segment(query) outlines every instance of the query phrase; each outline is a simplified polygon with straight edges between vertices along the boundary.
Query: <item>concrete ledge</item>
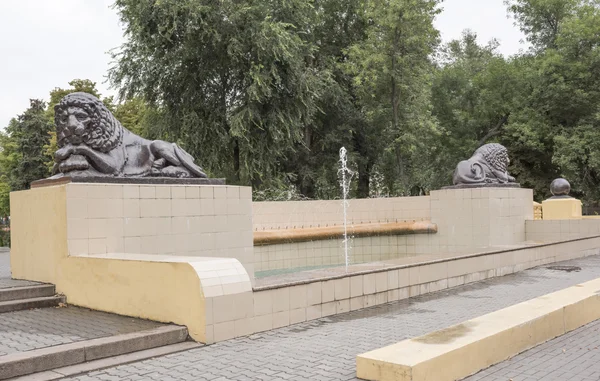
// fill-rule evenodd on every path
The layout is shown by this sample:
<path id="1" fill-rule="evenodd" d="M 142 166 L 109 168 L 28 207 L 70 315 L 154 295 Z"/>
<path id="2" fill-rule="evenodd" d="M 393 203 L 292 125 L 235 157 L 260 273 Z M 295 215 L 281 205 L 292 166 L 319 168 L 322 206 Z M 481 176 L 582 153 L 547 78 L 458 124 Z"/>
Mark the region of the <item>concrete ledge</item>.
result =
<path id="1" fill-rule="evenodd" d="M 600 279 L 591 281 L 550 294 L 491 313 L 449 328 L 382 348 L 357 356 L 357 376 L 362 379 L 377 381 L 423 381 L 427 380 L 444 381 L 452 381 L 461 379 L 551 339 L 571 331 L 600 318 Z"/>
<path id="2" fill-rule="evenodd" d="M 86 373 L 136 362 L 156 357 L 163 356 L 202 347 L 204 344 L 189 341 L 140 351 L 131 353 L 87 362 L 75 365 L 58 368 L 25 376 L 15 378 L 11 378 L 11 381 L 49 381 L 77 376 Z"/>
<path id="3" fill-rule="evenodd" d="M 47 297 L 55 295 L 55 286 L 48 284 L 41 284 L 43 285 L 38 285 L 18 287 L 0 289 L 0 302 L 4 302 L 13 300 L 26 299 L 36 298 L 43 297 Z"/>
<path id="4" fill-rule="evenodd" d="M 60 303 L 64 303 L 67 299 L 63 296 L 53 296 L 49 297 L 44 297 L 34 298 L 19 300 L 11 300 L 3 302 L 0 302 L 0 313 L 4 313 L 23 310 L 29 309 L 40 308 L 55 307 L 60 305 Z"/>
<path id="5" fill-rule="evenodd" d="M 331 239 L 342 238 L 344 234 L 344 227 L 340 225 L 336 226 L 331 226 L 303 228 L 258 231 L 254 232 L 254 245 L 259 246 L 320 240 L 327 240 Z M 348 234 L 356 238 L 383 235 L 433 234 L 437 232 L 437 225 L 429 221 L 413 221 L 411 222 L 377 223 L 361 224 L 357 224 L 352 226 L 348 226 Z"/>
<path id="6" fill-rule="evenodd" d="M 127 334 L 78 342 L 7 355 L 0 357 L 0 380 L 46 371 L 57 368 L 65 367 L 83 363 L 87 361 L 99 359 L 173 344 L 185 341 L 187 337 L 187 328 L 178 326 L 165 326 L 158 328 Z"/>

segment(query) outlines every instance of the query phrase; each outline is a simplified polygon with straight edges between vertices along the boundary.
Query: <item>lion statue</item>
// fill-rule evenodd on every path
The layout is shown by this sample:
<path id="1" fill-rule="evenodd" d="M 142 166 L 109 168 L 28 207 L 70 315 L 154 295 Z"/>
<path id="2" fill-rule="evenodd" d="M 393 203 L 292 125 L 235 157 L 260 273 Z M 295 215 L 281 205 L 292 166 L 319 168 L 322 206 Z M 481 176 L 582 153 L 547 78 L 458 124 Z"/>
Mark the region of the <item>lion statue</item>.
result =
<path id="1" fill-rule="evenodd" d="M 55 121 L 57 128 L 57 142 L 59 148 L 55 154 L 54 178 L 66 175 L 95 176 L 116 176 L 133 177 L 154 176 L 184 178 L 203 178 L 207 177 L 202 168 L 195 164 L 193 158 L 176 144 L 158 140 L 149 140 L 142 138 L 127 130 L 112 114 L 103 103 L 91 94 L 79 92 L 66 95 L 55 108 Z"/>
<path id="2" fill-rule="evenodd" d="M 507 169 L 510 162 L 507 150 L 504 146 L 496 143 L 489 143 L 478 148 L 470 159 L 462 161 L 457 165 L 453 175 L 453 185 L 470 184 L 500 184 L 515 183 L 515 178 L 508 174 Z"/>

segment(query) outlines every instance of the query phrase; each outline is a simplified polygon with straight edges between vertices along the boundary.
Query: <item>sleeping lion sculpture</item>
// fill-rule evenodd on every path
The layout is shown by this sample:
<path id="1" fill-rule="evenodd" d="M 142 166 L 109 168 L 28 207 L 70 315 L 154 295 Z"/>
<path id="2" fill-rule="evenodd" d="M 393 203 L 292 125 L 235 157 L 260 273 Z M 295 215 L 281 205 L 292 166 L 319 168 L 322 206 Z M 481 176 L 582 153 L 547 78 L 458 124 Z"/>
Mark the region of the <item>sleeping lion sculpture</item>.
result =
<path id="1" fill-rule="evenodd" d="M 509 175 L 507 169 L 510 162 L 507 150 L 504 146 L 496 143 L 490 143 L 482 146 L 477 149 L 471 158 L 460 162 L 455 169 L 453 176 L 453 181 L 454 185 L 497 184 L 515 184 L 515 178 Z"/>
<path id="2" fill-rule="evenodd" d="M 66 95 L 55 108 L 55 121 L 57 129 L 57 142 L 59 148 L 55 154 L 54 178 L 66 175 L 93 176 L 141 177 L 150 176 L 185 178 L 207 178 L 202 168 L 195 164 L 192 157 L 176 144 L 158 140 L 147 140 L 125 129 L 101 101 L 91 94 L 79 92 Z"/>

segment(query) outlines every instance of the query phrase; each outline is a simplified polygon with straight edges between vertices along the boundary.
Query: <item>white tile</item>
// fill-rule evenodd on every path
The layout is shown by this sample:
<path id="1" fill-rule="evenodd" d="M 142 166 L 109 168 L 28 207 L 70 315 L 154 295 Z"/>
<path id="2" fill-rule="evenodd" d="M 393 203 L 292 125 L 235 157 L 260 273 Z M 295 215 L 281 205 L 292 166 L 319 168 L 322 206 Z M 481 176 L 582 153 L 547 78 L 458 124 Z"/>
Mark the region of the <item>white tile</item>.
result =
<path id="1" fill-rule="evenodd" d="M 140 187 L 140 198 L 145 199 L 152 199 L 156 198 L 156 195 L 155 186 L 151 186 L 143 185 L 141 186 Z"/>
<path id="2" fill-rule="evenodd" d="M 123 198 L 126 199 L 139 199 L 140 197 L 140 193 L 139 186 L 135 185 L 126 185 L 124 186 L 123 187 Z"/>

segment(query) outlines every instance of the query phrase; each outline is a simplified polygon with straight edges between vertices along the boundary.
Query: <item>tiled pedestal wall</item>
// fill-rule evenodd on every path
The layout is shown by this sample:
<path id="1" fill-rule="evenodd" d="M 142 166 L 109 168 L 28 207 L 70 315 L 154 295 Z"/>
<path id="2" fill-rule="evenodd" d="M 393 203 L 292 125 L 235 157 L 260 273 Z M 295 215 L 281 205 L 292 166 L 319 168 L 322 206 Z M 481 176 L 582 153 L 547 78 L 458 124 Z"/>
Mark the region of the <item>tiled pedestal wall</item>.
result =
<path id="1" fill-rule="evenodd" d="M 100 255 L 114 253 L 237 258 L 243 265 L 253 279 L 253 251 L 251 191 L 250 187 L 202 185 L 190 186 L 176 185 L 91 184 L 71 183 L 66 185 L 67 213 L 67 233 L 69 256 Z"/>
<path id="2" fill-rule="evenodd" d="M 525 222 L 533 219 L 533 191 L 529 189 L 511 188 L 477 188 L 473 189 L 452 189 L 435 191 L 431 191 L 431 222 L 438 224 L 438 233 L 431 236 L 431 245 L 433 250 L 444 252 L 459 252 L 470 251 L 474 248 L 479 248 L 518 244 L 525 241 Z"/>

